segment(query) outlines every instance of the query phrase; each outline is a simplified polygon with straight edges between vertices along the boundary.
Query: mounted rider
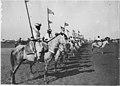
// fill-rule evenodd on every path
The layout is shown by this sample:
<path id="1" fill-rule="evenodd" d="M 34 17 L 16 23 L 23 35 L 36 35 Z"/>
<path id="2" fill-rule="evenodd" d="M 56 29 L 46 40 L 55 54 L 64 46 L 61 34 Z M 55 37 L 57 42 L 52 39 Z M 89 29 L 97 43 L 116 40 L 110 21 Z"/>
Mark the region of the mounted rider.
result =
<path id="1" fill-rule="evenodd" d="M 98 42 L 101 41 L 100 36 L 98 36 L 97 39 Z"/>
<path id="2" fill-rule="evenodd" d="M 53 36 L 52 35 L 52 30 L 50 29 L 48 29 L 46 34 L 45 35 L 45 40 L 46 42 L 50 40 Z"/>
<path id="3" fill-rule="evenodd" d="M 36 54 L 37 52 L 37 56 L 36 56 L 38 61 L 39 59 L 40 61 L 41 53 L 43 50 L 42 42 L 42 38 L 40 32 L 39 32 L 42 25 L 43 24 L 36 23 L 34 28 L 32 28 L 33 30 L 33 35 L 35 36 L 30 38 L 34 41 L 35 41 L 36 52 L 34 51 Z M 33 40 L 33 38 L 34 38 L 34 39 Z"/>
<path id="4" fill-rule="evenodd" d="M 97 36 L 97 40 L 96 38 L 97 41 L 96 44 L 99 45 L 101 45 L 101 41 L 100 36 Z"/>

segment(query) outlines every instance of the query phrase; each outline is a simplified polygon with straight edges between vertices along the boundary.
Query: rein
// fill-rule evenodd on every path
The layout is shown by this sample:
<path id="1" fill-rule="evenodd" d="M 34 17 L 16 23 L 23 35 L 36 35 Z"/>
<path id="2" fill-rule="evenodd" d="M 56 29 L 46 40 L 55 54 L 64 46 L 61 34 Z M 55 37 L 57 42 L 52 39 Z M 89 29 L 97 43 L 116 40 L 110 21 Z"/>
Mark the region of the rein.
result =
<path id="1" fill-rule="evenodd" d="M 48 41 L 46 42 L 48 43 L 54 39 L 58 36 L 60 35 L 60 34 L 54 37 Z"/>

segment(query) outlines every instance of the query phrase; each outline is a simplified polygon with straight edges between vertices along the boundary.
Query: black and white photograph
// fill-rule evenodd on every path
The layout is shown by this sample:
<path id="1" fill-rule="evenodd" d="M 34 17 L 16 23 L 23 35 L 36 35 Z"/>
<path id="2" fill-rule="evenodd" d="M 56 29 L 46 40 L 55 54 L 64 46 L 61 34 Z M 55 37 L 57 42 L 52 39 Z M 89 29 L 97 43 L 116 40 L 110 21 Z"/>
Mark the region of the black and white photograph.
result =
<path id="1" fill-rule="evenodd" d="M 1 0 L 0 2 L 1 6 L 0 10 L 1 10 L 1 23 L 0 27 L 1 27 L 0 33 L 1 33 L 0 41 L 1 49 L 0 47 L 1 55 L 0 61 L 1 63 L 1 75 L 0 73 L 1 79 L 1 85 L 120 85 L 120 76 L 119 72 L 120 56 L 120 1 L 118 0 Z"/>

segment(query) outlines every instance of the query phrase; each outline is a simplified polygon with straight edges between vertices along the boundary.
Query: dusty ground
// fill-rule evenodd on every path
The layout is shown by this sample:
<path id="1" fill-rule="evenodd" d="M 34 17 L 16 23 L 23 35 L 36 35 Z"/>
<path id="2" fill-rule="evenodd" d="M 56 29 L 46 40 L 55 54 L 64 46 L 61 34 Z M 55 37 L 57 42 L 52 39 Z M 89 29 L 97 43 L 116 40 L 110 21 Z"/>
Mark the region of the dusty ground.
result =
<path id="1" fill-rule="evenodd" d="M 56 72 L 56 73 L 52 71 L 54 63 L 55 62 L 51 62 L 49 69 L 48 78 L 50 86 L 51 85 L 115 85 L 119 84 L 119 62 L 118 58 L 119 54 L 118 50 L 119 50 L 118 44 L 114 43 L 113 45 L 113 43 L 109 45 L 106 45 L 103 51 L 105 51 L 104 52 L 103 56 L 100 52 L 101 52 L 101 50 L 96 48 L 92 54 L 90 45 L 87 46 L 83 48 L 78 52 L 80 53 L 76 53 L 76 57 L 71 57 L 73 56 L 69 55 L 69 59 L 67 63 L 65 63 L 65 67 L 60 67 L 58 68 L 59 72 Z M 19 84 L 44 84 L 43 81 L 44 64 L 42 62 L 41 64 L 37 63 L 33 66 L 34 74 L 34 76 L 31 80 L 30 76 L 30 72 L 29 65 L 27 64 L 22 64 L 16 74 L 16 82 Z M 10 84 L 10 67 L 11 69 L 10 60 L 10 51 L 13 49 L 11 48 L 2 48 L 1 51 L 1 83 L 4 84 Z"/>

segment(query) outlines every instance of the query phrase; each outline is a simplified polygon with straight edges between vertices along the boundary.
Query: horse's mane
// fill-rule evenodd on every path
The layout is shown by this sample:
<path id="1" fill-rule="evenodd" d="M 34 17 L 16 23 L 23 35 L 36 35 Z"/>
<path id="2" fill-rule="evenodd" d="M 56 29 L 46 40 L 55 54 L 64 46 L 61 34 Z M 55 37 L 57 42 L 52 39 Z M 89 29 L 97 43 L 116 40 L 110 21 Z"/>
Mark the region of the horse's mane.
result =
<path id="1" fill-rule="evenodd" d="M 64 35 L 65 39 L 67 39 L 68 38 L 66 34 L 59 32 L 61 33 L 55 33 L 55 36 L 51 39 L 48 41 L 47 42 L 47 43 L 51 41 L 56 38 L 56 37 L 60 35 Z"/>

